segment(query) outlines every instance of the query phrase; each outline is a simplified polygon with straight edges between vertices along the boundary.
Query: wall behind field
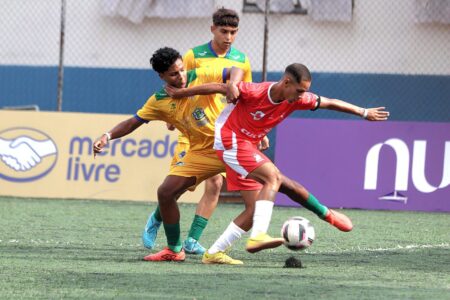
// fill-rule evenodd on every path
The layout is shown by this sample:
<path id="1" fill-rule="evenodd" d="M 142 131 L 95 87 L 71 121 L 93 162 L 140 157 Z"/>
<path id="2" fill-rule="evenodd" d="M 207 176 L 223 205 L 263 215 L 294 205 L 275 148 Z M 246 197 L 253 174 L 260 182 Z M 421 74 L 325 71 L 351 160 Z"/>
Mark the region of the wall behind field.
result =
<path id="1" fill-rule="evenodd" d="M 346 99 L 363 106 L 386 105 L 392 113 L 393 120 L 450 121 L 450 25 L 435 23 L 416 23 L 413 1 L 370 1 L 356 0 L 351 22 L 319 22 L 306 15 L 270 15 L 269 22 L 268 66 L 270 80 L 277 80 L 285 66 L 292 62 L 302 62 L 309 66 L 314 76 L 313 91 L 326 96 Z M 159 47 L 170 46 L 184 52 L 191 47 L 208 41 L 211 37 L 209 30 L 211 18 L 177 19 L 145 18 L 143 22 L 136 24 L 122 17 L 103 16 L 103 0 L 91 1 L 67 1 L 66 24 L 65 29 L 63 111 L 119 113 L 134 113 L 152 92 L 162 86 L 159 78 L 149 67 L 149 57 Z M 3 0 L 0 12 L 2 23 L 0 30 L 0 107 L 32 104 L 36 104 L 43 110 L 56 110 L 57 67 L 59 56 L 60 0 L 29 1 L 25 0 Z M 240 33 L 234 46 L 248 54 L 253 68 L 255 81 L 261 80 L 264 18 L 262 14 L 242 13 L 242 1 L 219 0 L 215 3 L 236 9 L 241 15 Z M 344 118 L 339 114 L 327 112 L 303 113 L 303 117 Z"/>

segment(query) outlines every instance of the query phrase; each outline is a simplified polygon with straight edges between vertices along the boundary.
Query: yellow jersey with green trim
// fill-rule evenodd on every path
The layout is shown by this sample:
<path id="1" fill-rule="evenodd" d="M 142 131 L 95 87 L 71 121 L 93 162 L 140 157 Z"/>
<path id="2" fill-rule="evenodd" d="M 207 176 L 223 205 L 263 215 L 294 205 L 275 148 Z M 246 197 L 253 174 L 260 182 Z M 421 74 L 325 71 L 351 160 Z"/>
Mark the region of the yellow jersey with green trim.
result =
<path id="1" fill-rule="evenodd" d="M 217 68 L 223 68 L 238 67 L 244 71 L 244 76 L 243 81 L 248 82 L 252 82 L 252 76 L 250 63 L 248 57 L 242 52 L 233 47 L 223 56 L 218 56 L 213 49 L 210 42 L 200 45 L 189 50 L 185 54 L 183 58 L 183 62 L 186 70 L 190 70 L 198 68 L 208 67 Z M 181 134 L 178 137 L 178 143 L 185 144 L 190 142 Z M 216 101 L 220 101 L 224 96 L 220 94 L 216 94 Z"/>
<path id="2" fill-rule="evenodd" d="M 214 125 L 217 118 L 225 106 L 225 102 L 216 99 L 215 94 L 209 95 L 199 95 L 186 98 L 174 99 L 167 95 L 163 88 L 160 91 L 152 95 L 143 106 L 142 108 L 137 111 L 135 117 L 141 121 L 146 123 L 153 120 L 160 120 L 172 124 L 188 139 L 190 146 L 190 151 L 211 151 L 214 140 Z M 220 83 L 224 82 L 223 73 L 223 68 L 199 68 L 187 72 L 187 82 L 186 87 L 192 87 L 207 83 L 215 82 Z"/>
<path id="3" fill-rule="evenodd" d="M 186 70 L 189 70 L 202 67 L 212 67 L 229 68 L 233 66 L 241 68 L 244 72 L 244 76 L 243 81 L 248 82 L 252 82 L 252 76 L 250 63 L 247 56 L 242 52 L 231 46 L 229 50 L 224 56 L 218 56 L 211 46 L 211 41 L 207 43 L 196 47 L 191 49 L 186 52 L 183 58 L 183 62 Z"/>

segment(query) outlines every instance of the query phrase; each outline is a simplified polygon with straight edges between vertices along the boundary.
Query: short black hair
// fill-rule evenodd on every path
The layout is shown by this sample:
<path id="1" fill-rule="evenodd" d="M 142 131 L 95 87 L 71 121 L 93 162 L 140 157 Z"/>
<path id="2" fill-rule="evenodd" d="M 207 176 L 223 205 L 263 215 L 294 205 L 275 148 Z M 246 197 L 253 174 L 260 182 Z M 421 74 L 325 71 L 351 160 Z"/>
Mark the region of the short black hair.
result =
<path id="1" fill-rule="evenodd" d="M 239 17 L 236 11 L 222 7 L 215 12 L 212 17 L 213 21 L 213 25 L 218 26 L 223 26 L 238 27 L 239 25 Z"/>
<path id="2" fill-rule="evenodd" d="M 290 75 L 299 83 L 303 81 L 311 81 L 312 77 L 310 72 L 308 68 L 304 65 L 299 63 L 293 63 L 286 67 L 285 72 L 285 74 L 289 74 Z"/>
<path id="3" fill-rule="evenodd" d="M 164 47 L 157 50 L 152 56 L 150 60 L 150 63 L 155 71 L 160 74 L 165 72 L 174 64 L 177 59 L 181 59 L 182 57 L 180 53 L 176 50 L 172 48 L 168 47 Z"/>

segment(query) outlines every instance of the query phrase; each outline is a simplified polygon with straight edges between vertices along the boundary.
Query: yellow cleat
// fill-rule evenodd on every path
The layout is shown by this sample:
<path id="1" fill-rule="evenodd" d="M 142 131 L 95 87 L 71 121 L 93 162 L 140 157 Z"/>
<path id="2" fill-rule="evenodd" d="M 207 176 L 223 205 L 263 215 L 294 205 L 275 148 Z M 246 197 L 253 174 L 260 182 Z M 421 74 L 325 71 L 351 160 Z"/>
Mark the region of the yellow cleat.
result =
<path id="1" fill-rule="evenodd" d="M 209 254 L 206 250 L 202 258 L 202 263 L 207 264 L 221 264 L 238 265 L 242 265 L 243 263 L 242 261 L 233 259 L 224 252 L 218 252 L 214 254 Z"/>
<path id="2" fill-rule="evenodd" d="M 272 238 L 272 237 L 265 233 L 259 233 L 256 237 L 252 238 L 249 238 L 247 241 L 246 250 L 251 253 L 253 253 L 266 249 L 275 248 L 283 244 L 285 239 L 281 238 Z"/>

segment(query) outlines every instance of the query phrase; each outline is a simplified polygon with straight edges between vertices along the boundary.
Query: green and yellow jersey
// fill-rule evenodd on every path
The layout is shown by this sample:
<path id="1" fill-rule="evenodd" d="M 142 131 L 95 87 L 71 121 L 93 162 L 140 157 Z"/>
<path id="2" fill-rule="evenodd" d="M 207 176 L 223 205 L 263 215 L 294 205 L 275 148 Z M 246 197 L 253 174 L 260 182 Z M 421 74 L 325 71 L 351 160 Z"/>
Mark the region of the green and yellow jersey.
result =
<path id="1" fill-rule="evenodd" d="M 185 54 L 183 58 L 183 62 L 186 70 L 192 70 L 198 68 L 210 67 L 215 68 L 229 68 L 234 66 L 241 68 L 244 72 L 244 76 L 243 81 L 248 82 L 252 82 L 252 76 L 250 63 L 248 57 L 242 52 L 232 47 L 230 49 L 225 55 L 221 56 L 217 55 L 213 49 L 210 42 L 200 45 L 189 50 Z M 176 149 L 176 154 L 181 151 L 188 149 L 189 140 L 181 134 L 178 136 L 178 144 L 184 144 L 183 149 Z M 219 101 L 224 95 L 216 94 L 216 101 Z"/>
<path id="2" fill-rule="evenodd" d="M 146 123 L 153 120 L 159 120 L 164 121 L 173 125 L 188 139 L 190 146 L 190 151 L 212 151 L 214 139 L 214 123 L 226 104 L 221 101 L 214 101 L 215 94 L 209 95 L 199 95 L 186 98 L 174 99 L 168 96 L 164 88 L 150 97 L 141 109 L 140 108 L 134 116 L 141 121 Z M 186 87 L 191 87 L 213 82 L 219 83 L 226 82 L 225 73 L 222 68 L 199 68 L 187 72 L 187 82 Z"/>
<path id="3" fill-rule="evenodd" d="M 250 63 L 247 56 L 242 52 L 232 47 L 230 49 L 226 54 L 222 56 L 218 56 L 215 52 L 212 47 L 211 42 L 206 43 L 206 44 L 195 47 L 191 49 L 186 52 L 183 58 L 183 62 L 186 70 L 189 70 L 202 67 L 210 67 L 229 68 L 234 66 L 241 68 L 244 72 L 244 76 L 243 81 L 248 82 L 252 82 L 252 75 L 251 70 Z"/>

